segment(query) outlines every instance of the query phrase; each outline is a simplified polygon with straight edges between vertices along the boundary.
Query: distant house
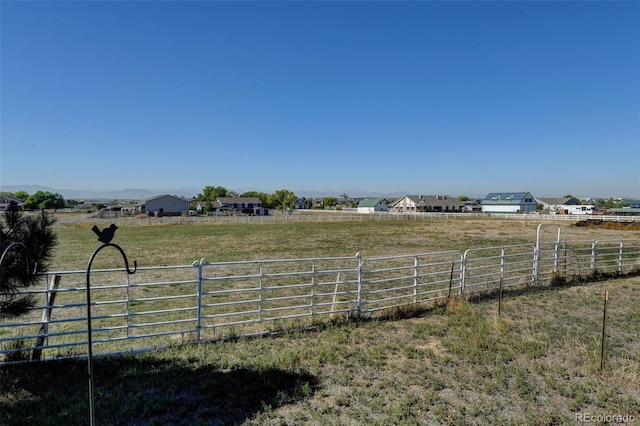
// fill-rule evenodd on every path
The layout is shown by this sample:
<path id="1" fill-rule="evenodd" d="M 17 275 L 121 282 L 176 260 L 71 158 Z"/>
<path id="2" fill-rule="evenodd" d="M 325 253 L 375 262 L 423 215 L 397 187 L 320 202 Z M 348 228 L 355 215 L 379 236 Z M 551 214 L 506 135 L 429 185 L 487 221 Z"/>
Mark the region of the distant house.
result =
<path id="1" fill-rule="evenodd" d="M 21 199 L 8 195 L 0 195 L 0 211 L 5 211 L 22 210 L 23 202 Z"/>
<path id="2" fill-rule="evenodd" d="M 536 212 L 537 203 L 535 198 L 528 192 L 493 192 L 486 195 L 481 201 L 482 209 L 483 213 L 532 213 Z"/>
<path id="3" fill-rule="evenodd" d="M 221 206 L 219 202 L 215 201 L 211 202 L 205 201 L 197 201 L 195 205 L 195 210 L 197 214 L 203 214 L 209 212 L 213 212 L 215 213 L 219 212 L 220 206 Z"/>
<path id="4" fill-rule="evenodd" d="M 218 214 L 234 214 L 257 215 L 268 215 L 268 209 L 263 208 L 262 203 L 258 197 L 219 197 L 212 205 L 213 211 Z"/>
<path id="5" fill-rule="evenodd" d="M 640 208 L 640 200 L 628 199 L 623 199 L 621 200 L 616 202 L 615 205 L 616 208 L 626 208 L 624 207 L 631 208 Z"/>
<path id="6" fill-rule="evenodd" d="M 447 195 L 407 195 L 395 201 L 389 206 L 391 211 L 396 212 L 410 213 L 421 212 L 460 212 L 464 211 L 465 203 L 454 197 Z"/>
<path id="7" fill-rule="evenodd" d="M 73 207 L 75 211 L 76 210 L 92 210 L 94 206 L 94 204 L 90 202 L 83 202 Z"/>
<path id="8" fill-rule="evenodd" d="M 306 209 L 308 208 L 308 204 L 306 199 L 304 198 L 297 198 L 294 207 L 294 209 L 298 210 L 299 209 Z"/>
<path id="9" fill-rule="evenodd" d="M 463 212 L 474 213 L 481 213 L 482 211 L 482 206 L 479 204 L 475 202 L 470 201 L 466 201 L 462 210 Z"/>
<path id="10" fill-rule="evenodd" d="M 171 195 L 157 195 L 159 196 L 152 197 L 144 201 L 140 206 L 141 212 L 158 216 L 178 216 L 184 214 L 188 214 L 189 208 L 189 201 L 183 198 Z"/>
<path id="11" fill-rule="evenodd" d="M 580 205 L 580 202 L 574 198 L 566 197 L 562 198 L 536 198 L 537 203 L 541 204 L 543 212 L 558 213 L 563 214 L 566 209 L 568 215 L 568 206 L 573 206 Z"/>
<path id="12" fill-rule="evenodd" d="M 379 199 L 363 199 L 358 203 L 357 208 L 357 212 L 360 213 L 388 212 L 389 210 L 388 206 L 383 200 Z"/>

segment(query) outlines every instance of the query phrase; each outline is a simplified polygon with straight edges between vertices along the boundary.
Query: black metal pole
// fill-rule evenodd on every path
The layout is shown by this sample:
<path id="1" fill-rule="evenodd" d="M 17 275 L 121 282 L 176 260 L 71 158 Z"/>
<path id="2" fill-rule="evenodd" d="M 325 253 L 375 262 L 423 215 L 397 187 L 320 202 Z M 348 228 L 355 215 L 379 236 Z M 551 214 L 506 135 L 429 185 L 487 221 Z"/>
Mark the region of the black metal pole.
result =
<path id="1" fill-rule="evenodd" d="M 454 263 L 456 262 L 452 262 L 450 276 L 449 287 L 448 298 L 452 297 L 451 296 L 452 285 L 454 269 Z"/>
<path id="2" fill-rule="evenodd" d="M 499 288 L 499 295 L 498 312 L 499 318 L 501 315 L 501 310 L 503 291 L 503 280 L 504 274 L 502 271 L 500 275 Z"/>
<path id="3" fill-rule="evenodd" d="M 137 262 L 134 261 L 134 269 L 130 271 L 127 257 L 121 247 L 115 244 L 109 243 L 105 243 L 94 251 L 88 263 L 86 274 L 86 289 L 87 311 L 87 343 L 88 347 L 87 351 L 88 367 L 89 393 L 89 404 L 90 426 L 95 426 L 94 387 L 94 380 L 92 357 L 92 332 L 91 309 L 90 284 L 90 275 L 92 263 L 99 252 L 106 247 L 114 247 L 120 252 L 125 262 L 125 269 L 128 274 L 133 274 L 137 269 Z"/>
<path id="4" fill-rule="evenodd" d="M 600 371 L 603 371 L 605 366 L 606 344 L 606 331 L 607 315 L 608 291 L 605 291 L 604 296 L 603 320 L 602 334 L 601 347 L 601 356 Z"/>

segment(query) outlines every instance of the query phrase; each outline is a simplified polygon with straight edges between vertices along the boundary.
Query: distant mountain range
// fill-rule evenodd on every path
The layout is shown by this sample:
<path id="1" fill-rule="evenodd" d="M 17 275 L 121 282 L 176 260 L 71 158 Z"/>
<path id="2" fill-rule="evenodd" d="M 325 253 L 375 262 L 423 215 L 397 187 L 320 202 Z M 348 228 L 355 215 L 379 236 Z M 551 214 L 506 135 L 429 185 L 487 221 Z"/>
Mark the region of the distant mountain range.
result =
<path id="1" fill-rule="evenodd" d="M 62 195 L 63 199 L 76 200 L 143 200 L 157 195 L 166 194 L 176 195 L 187 198 L 191 198 L 197 195 L 202 189 L 186 188 L 163 189 L 155 190 L 132 188 L 117 190 L 79 190 L 59 189 L 38 185 L 1 185 L 0 192 L 10 192 L 25 191 L 30 194 L 40 191 L 55 193 Z"/>
<path id="2" fill-rule="evenodd" d="M 167 194 L 179 196 L 189 199 L 196 196 L 202 192 L 202 188 L 185 187 L 166 189 L 155 189 L 133 188 L 118 190 L 80 190 L 58 189 L 48 187 L 40 185 L 0 185 L 0 192 L 12 192 L 25 191 L 30 194 L 40 191 L 55 193 L 60 194 L 65 200 L 142 200 L 159 195 Z M 384 197 L 395 198 L 407 195 L 407 192 L 398 192 L 387 194 L 375 192 L 370 192 L 358 189 L 352 189 L 345 191 L 341 191 L 291 190 L 300 197 L 334 197 L 339 198 L 345 193 L 351 198 L 374 197 Z M 270 193 L 274 191 L 263 191 L 255 189 L 242 189 L 237 191 L 240 193 L 251 191 L 265 192 Z"/>

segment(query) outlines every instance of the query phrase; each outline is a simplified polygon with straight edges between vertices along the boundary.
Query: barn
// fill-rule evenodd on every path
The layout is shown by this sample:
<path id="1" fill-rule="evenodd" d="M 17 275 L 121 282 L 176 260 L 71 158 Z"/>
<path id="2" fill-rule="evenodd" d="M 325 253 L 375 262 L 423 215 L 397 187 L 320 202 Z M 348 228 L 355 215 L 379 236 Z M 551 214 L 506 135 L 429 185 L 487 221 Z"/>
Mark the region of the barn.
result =
<path id="1" fill-rule="evenodd" d="M 389 211 L 388 207 L 386 203 L 380 199 L 363 199 L 358 203 L 357 208 L 358 213 L 366 213 L 383 212 L 387 212 Z"/>
<path id="2" fill-rule="evenodd" d="M 481 201 L 482 209 L 483 213 L 535 213 L 537 205 L 536 199 L 532 196 L 530 192 L 493 192 L 486 195 Z"/>
<path id="3" fill-rule="evenodd" d="M 178 216 L 184 214 L 188 214 L 189 208 L 189 201 L 180 197 L 169 195 L 157 195 L 159 196 L 152 197 L 146 200 L 141 207 L 142 212 L 145 212 L 150 215 L 163 216 Z"/>

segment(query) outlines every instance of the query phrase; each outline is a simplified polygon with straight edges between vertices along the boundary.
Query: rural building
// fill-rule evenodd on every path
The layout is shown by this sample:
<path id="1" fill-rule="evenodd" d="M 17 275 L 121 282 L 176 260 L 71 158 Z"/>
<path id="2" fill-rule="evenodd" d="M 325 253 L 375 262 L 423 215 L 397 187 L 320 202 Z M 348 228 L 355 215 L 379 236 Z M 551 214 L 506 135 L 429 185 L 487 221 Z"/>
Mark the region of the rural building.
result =
<path id="1" fill-rule="evenodd" d="M 21 199 L 8 195 L 0 195 L 0 211 L 5 211 L 22 210 L 23 202 Z"/>
<path id="2" fill-rule="evenodd" d="M 189 201 L 183 198 L 171 195 L 159 195 L 145 200 L 144 203 L 139 206 L 142 213 L 146 213 L 151 215 L 164 216 L 176 216 L 184 214 L 188 214 L 189 208 Z"/>
<path id="3" fill-rule="evenodd" d="M 268 215 L 268 209 L 263 208 L 260 199 L 256 197 L 221 197 L 210 203 L 211 208 L 209 212 L 219 215 L 239 214 L 254 215 Z M 196 205 L 196 211 L 200 214 L 206 211 L 207 203 L 206 201 L 198 201 Z"/>
<path id="4" fill-rule="evenodd" d="M 83 202 L 79 204 L 78 203 L 75 207 L 74 205 L 74 210 L 91 210 L 94 208 L 94 204 L 90 202 Z"/>
<path id="5" fill-rule="evenodd" d="M 469 201 L 465 202 L 464 201 L 464 206 L 462 210 L 463 212 L 468 213 L 481 213 L 482 211 L 482 206 L 479 204 L 475 202 Z"/>
<path id="6" fill-rule="evenodd" d="M 298 197 L 294 206 L 294 209 L 298 210 L 299 209 L 307 209 L 306 199 Z"/>
<path id="7" fill-rule="evenodd" d="M 397 200 L 390 205 L 390 209 L 395 212 L 411 213 L 418 212 L 462 212 L 465 206 L 464 202 L 460 201 L 456 198 L 448 195 L 407 195 Z"/>
<path id="8" fill-rule="evenodd" d="M 564 214 L 570 214 L 564 212 L 569 209 L 568 206 L 575 206 L 580 205 L 580 202 L 574 198 L 566 197 L 561 198 L 536 198 L 537 203 L 542 205 L 543 212 L 555 213 Z"/>
<path id="9" fill-rule="evenodd" d="M 220 202 L 215 201 L 211 202 L 205 201 L 197 201 L 195 205 L 195 212 L 198 214 L 203 214 L 208 212 L 217 213 L 218 213 L 221 206 Z M 207 207 L 209 207 L 209 210 L 207 210 Z"/>
<path id="10" fill-rule="evenodd" d="M 616 202 L 615 205 L 616 208 L 626 208 L 624 207 L 633 208 L 640 208 L 640 200 L 628 199 L 623 199 L 621 200 Z"/>
<path id="11" fill-rule="evenodd" d="M 220 197 L 215 201 L 220 205 L 219 210 L 222 211 L 227 211 L 234 214 L 261 215 L 268 215 L 268 210 L 262 208 L 262 203 L 258 197 Z"/>
<path id="12" fill-rule="evenodd" d="M 483 213 L 532 213 L 536 212 L 537 201 L 529 192 L 493 192 L 486 195 L 481 201 L 482 209 Z"/>
<path id="13" fill-rule="evenodd" d="M 388 212 L 389 210 L 388 206 L 383 200 L 379 199 L 363 199 L 358 203 L 357 208 L 357 212 L 360 213 Z"/>
<path id="14" fill-rule="evenodd" d="M 615 208 L 607 209 L 607 214 L 622 216 L 640 216 L 640 208 L 636 207 L 626 207 L 622 208 Z"/>

